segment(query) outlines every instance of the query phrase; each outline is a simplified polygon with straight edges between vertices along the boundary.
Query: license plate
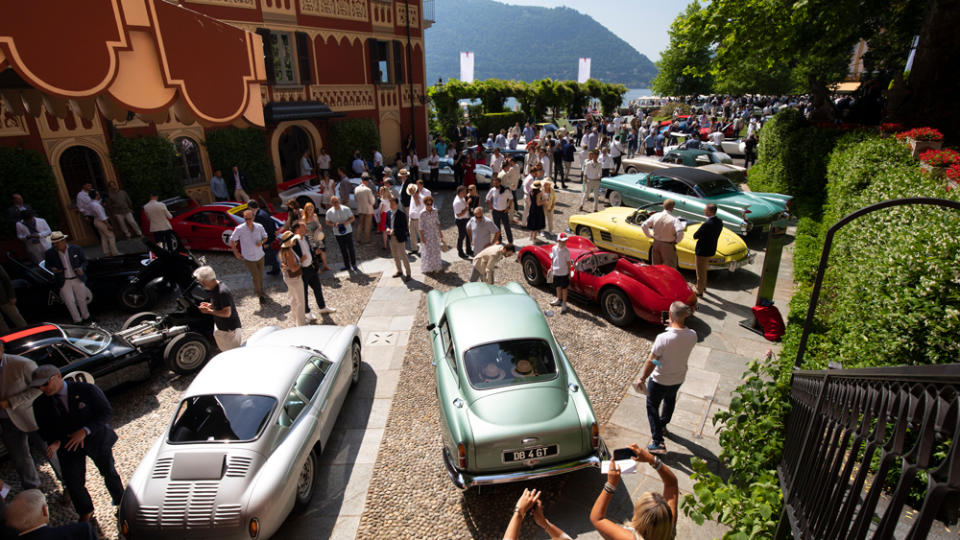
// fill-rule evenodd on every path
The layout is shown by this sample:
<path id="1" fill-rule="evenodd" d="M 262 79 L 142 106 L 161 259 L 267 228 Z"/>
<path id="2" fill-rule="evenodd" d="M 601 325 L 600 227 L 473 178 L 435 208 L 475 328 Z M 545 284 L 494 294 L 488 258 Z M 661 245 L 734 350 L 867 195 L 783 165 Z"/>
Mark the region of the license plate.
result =
<path id="1" fill-rule="evenodd" d="M 504 463 L 520 462 L 535 459 L 540 459 L 558 454 L 558 445 L 555 444 L 519 449 L 503 451 L 502 457 Z"/>

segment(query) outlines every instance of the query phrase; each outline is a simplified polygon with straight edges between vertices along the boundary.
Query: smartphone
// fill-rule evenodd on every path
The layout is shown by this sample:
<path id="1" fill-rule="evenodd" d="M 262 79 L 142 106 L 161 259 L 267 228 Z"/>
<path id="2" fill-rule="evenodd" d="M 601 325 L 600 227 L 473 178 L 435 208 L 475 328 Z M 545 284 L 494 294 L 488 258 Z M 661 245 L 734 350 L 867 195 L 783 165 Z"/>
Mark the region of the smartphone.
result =
<path id="1" fill-rule="evenodd" d="M 615 449 L 613 453 L 613 460 L 618 461 L 631 459 L 635 457 L 635 453 L 629 448 L 621 448 L 619 449 Z"/>

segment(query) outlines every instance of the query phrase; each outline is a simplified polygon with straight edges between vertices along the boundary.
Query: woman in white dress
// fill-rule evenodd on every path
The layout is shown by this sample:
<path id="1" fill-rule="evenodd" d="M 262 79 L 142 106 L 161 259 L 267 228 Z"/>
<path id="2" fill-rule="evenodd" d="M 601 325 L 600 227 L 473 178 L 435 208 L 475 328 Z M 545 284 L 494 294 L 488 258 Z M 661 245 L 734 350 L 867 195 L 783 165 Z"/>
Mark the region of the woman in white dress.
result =
<path id="1" fill-rule="evenodd" d="M 443 240 L 439 220 L 439 214 L 433 206 L 434 200 L 432 196 L 428 196 L 423 199 L 425 210 L 421 213 L 418 224 L 421 240 L 421 271 L 428 274 L 442 271 L 443 265 L 441 256 Z"/>
<path id="2" fill-rule="evenodd" d="M 322 203 L 324 208 L 329 207 L 331 199 L 335 194 L 335 183 L 329 174 L 329 170 L 323 170 L 321 173 L 320 182 L 322 197 Z"/>

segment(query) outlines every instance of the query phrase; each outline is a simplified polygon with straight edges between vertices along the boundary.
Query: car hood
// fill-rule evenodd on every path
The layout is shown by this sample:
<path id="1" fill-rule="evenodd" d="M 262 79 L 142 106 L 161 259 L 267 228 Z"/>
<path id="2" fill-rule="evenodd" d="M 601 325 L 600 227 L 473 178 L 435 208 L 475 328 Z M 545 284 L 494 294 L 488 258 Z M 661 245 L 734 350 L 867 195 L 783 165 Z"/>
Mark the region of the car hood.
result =
<path id="1" fill-rule="evenodd" d="M 324 351 L 332 341 L 346 331 L 347 327 L 309 325 L 300 327 L 285 329 L 279 333 L 280 328 L 273 327 L 271 332 L 259 331 L 247 340 L 246 345 L 267 346 L 280 346 L 285 347 L 302 345 L 312 349 Z"/>
<path id="2" fill-rule="evenodd" d="M 522 385 L 483 395 L 471 403 L 470 407 L 474 416 L 488 423 L 496 425 L 513 425 L 534 424 L 548 421 L 561 415 L 566 410 L 569 394 L 563 389 L 550 386 L 539 386 Z"/>

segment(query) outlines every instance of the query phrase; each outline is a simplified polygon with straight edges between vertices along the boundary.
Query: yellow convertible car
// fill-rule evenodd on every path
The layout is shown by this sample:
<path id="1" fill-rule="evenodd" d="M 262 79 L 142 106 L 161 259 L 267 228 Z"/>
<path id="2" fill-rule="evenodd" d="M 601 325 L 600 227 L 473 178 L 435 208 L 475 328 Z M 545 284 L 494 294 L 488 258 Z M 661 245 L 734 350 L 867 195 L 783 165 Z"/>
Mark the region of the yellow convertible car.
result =
<path id="1" fill-rule="evenodd" d="M 599 247 L 643 260 L 649 261 L 650 247 L 653 240 L 642 233 L 641 224 L 654 212 L 660 210 L 660 205 L 656 205 L 633 209 L 626 207 L 611 207 L 595 213 L 574 215 L 569 218 L 569 227 L 575 234 L 586 237 Z M 742 238 L 724 227 L 719 238 L 715 256 L 710 259 L 709 270 L 725 269 L 735 271 L 749 262 L 753 257 Z M 678 264 L 681 269 L 695 270 L 695 234 L 701 223 L 691 223 L 686 226 L 683 239 L 677 245 Z"/>

